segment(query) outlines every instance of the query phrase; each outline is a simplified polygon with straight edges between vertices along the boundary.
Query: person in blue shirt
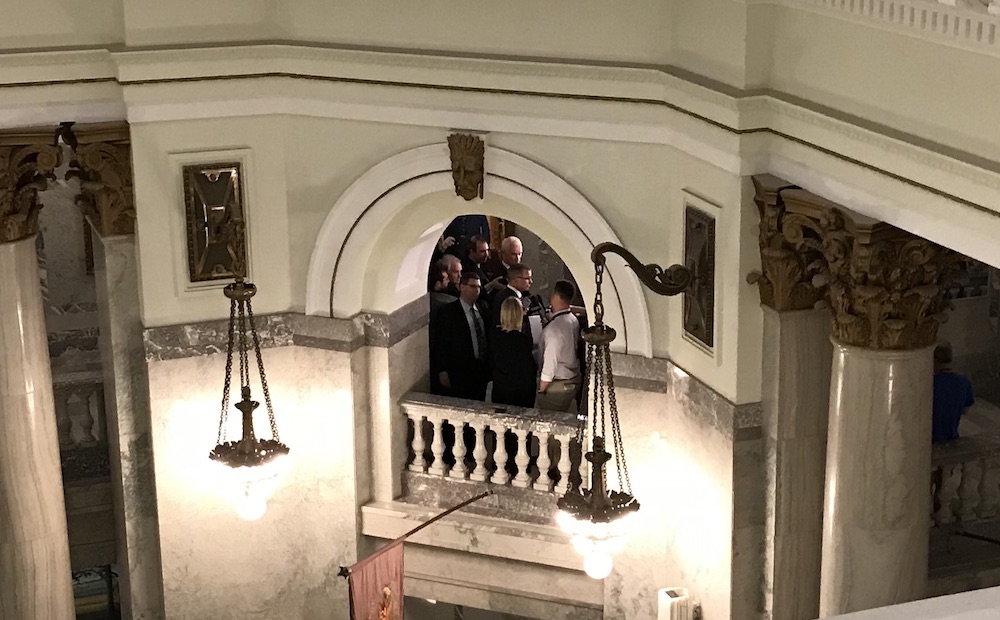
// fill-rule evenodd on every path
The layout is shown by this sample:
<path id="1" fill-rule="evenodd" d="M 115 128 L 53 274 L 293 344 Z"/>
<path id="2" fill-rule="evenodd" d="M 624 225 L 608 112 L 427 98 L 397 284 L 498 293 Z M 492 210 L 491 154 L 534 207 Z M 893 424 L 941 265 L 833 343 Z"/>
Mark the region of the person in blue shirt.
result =
<path id="1" fill-rule="evenodd" d="M 974 398 L 972 384 L 966 376 L 951 369 L 953 353 L 950 343 L 944 342 L 936 347 L 934 356 L 932 443 L 941 443 L 951 441 L 959 437 L 959 424 L 961 418 L 974 403 Z"/>

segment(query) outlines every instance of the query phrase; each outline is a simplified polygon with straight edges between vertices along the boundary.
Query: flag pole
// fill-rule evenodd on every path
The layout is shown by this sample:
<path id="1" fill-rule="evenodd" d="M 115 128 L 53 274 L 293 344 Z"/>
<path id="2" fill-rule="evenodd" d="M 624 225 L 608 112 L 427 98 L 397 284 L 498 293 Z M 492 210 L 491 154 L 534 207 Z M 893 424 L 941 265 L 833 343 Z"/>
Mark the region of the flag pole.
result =
<path id="1" fill-rule="evenodd" d="M 403 542 L 404 540 L 452 513 L 461 509 L 473 503 L 496 493 L 494 490 L 490 489 L 446 510 L 391 541 L 386 547 Z M 347 579 L 350 574 L 350 567 L 341 566 L 338 575 Z"/>

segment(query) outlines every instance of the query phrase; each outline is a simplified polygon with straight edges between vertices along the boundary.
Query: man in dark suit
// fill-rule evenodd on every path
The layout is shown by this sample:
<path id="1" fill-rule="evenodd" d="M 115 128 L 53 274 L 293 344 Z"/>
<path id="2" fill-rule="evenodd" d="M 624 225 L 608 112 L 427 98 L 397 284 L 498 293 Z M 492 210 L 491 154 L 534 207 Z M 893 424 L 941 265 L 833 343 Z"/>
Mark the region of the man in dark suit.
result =
<path id="1" fill-rule="evenodd" d="M 475 273 L 479 276 L 481 284 L 481 299 L 490 300 L 497 292 L 505 287 L 502 275 L 489 280 L 483 268 L 491 256 L 488 239 L 475 234 L 470 240 L 467 255 L 462 261 L 462 271 Z"/>
<path id="2" fill-rule="evenodd" d="M 444 305 L 438 310 L 432 334 L 435 344 L 432 349 L 431 372 L 436 373 L 441 386 L 445 388 L 450 396 L 483 401 L 485 397 L 487 384 L 490 380 L 488 331 L 489 327 L 485 305 L 477 303 L 481 287 L 480 279 L 474 272 L 462 273 L 459 288 L 460 295 L 457 301 Z"/>
<path id="3" fill-rule="evenodd" d="M 526 311 L 529 299 L 527 295 L 532 283 L 532 271 L 528 266 L 522 263 L 517 263 L 510 266 L 507 271 L 508 284 L 505 288 L 497 292 L 491 302 L 491 329 L 500 330 L 500 312 L 503 301 L 511 296 L 515 296 L 522 301 Z M 529 334 L 531 330 L 527 328 L 528 320 L 525 314 L 523 331 Z"/>
<path id="4" fill-rule="evenodd" d="M 519 238 L 512 236 L 508 236 L 502 240 L 499 254 L 494 254 L 489 257 L 483 265 L 483 269 L 487 276 L 491 281 L 500 277 L 501 288 L 509 283 L 507 279 L 508 268 L 521 262 L 523 251 L 523 245 Z"/>

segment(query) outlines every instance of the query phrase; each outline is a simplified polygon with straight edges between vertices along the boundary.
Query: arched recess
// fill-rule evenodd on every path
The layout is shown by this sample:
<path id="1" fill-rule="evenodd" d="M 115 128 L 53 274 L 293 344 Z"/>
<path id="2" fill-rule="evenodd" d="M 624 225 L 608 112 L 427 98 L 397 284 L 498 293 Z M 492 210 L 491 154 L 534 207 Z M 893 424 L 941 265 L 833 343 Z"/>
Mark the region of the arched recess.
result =
<path id="1" fill-rule="evenodd" d="M 512 220 L 538 234 L 558 253 L 578 280 L 585 299 L 593 299 L 594 287 L 590 250 L 602 241 L 621 242 L 592 204 L 564 180 L 538 164 L 512 152 L 488 147 L 486 153 L 485 200 L 465 201 L 454 194 L 449 151 L 445 143 L 415 148 L 384 160 L 359 177 L 336 202 L 320 230 L 310 262 L 306 292 L 306 314 L 347 318 L 363 311 L 391 312 L 425 293 L 426 266 L 437 238 L 453 216 L 470 213 L 482 213 Z M 606 322 L 619 330 L 616 350 L 646 356 L 653 354 L 647 304 L 639 282 L 623 263 L 612 256 L 604 281 Z"/>

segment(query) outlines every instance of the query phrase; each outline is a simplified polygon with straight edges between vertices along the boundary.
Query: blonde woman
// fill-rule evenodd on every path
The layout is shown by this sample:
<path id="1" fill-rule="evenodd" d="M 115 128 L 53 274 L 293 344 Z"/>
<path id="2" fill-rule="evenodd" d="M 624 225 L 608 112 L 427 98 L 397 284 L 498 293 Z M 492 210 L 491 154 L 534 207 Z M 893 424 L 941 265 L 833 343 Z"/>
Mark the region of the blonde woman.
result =
<path id="1" fill-rule="evenodd" d="M 493 381 L 492 402 L 525 407 L 533 407 L 536 393 L 537 365 L 532 349 L 533 344 L 530 336 L 522 332 L 524 312 L 521 300 L 512 296 L 503 301 L 500 308 L 500 329 L 494 333 L 494 340 L 492 344 L 493 364 Z"/>

